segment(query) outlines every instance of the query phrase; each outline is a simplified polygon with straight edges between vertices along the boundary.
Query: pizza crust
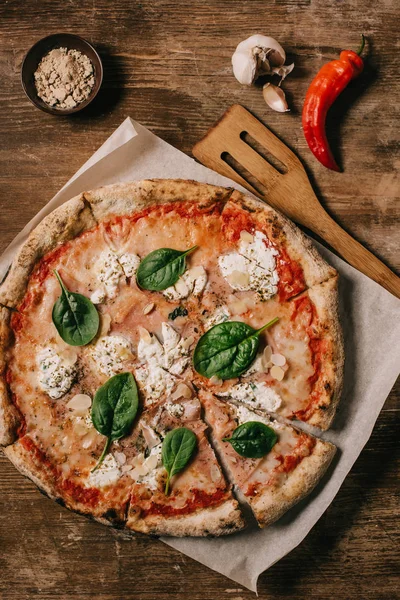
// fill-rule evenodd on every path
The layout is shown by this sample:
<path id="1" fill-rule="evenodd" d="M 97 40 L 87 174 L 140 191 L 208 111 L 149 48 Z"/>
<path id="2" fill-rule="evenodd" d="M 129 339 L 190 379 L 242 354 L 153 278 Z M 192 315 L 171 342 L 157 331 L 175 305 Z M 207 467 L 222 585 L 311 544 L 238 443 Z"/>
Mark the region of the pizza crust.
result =
<path id="1" fill-rule="evenodd" d="M 10 311 L 4 307 L 0 307 L 0 445 L 3 446 L 10 444 L 15 440 L 16 434 L 16 430 L 19 424 L 19 416 L 18 412 L 10 400 L 5 376 L 6 366 L 6 352 L 10 345 L 12 337 L 9 325 L 10 317 Z"/>
<path id="2" fill-rule="evenodd" d="M 35 265 L 46 253 L 65 242 L 77 236 L 84 231 L 95 226 L 96 222 L 93 217 L 90 208 L 81 195 L 68 201 L 44 218 L 41 222 L 30 234 L 26 242 L 22 245 L 13 261 L 7 276 L 0 288 L 0 305 L 15 308 L 21 300 L 26 290 L 29 278 Z"/>
<path id="3" fill-rule="evenodd" d="M 46 496 L 73 511 L 84 516 L 89 516 L 104 524 L 115 526 L 119 526 L 125 521 L 126 515 L 126 507 L 119 510 L 105 507 L 100 507 L 95 510 L 89 511 L 87 507 L 78 501 L 72 503 L 66 500 L 59 491 L 54 481 L 53 475 L 46 466 L 42 463 L 37 464 L 28 450 L 18 441 L 2 449 L 5 454 L 18 470 L 23 475 L 31 480 Z"/>
<path id="4" fill-rule="evenodd" d="M 277 520 L 286 512 L 312 491 L 323 475 L 326 471 L 336 451 L 336 447 L 331 443 L 318 439 L 312 451 L 312 454 L 304 458 L 294 471 L 289 475 L 284 483 L 278 488 L 273 490 L 269 488 L 262 491 L 258 497 L 252 499 L 251 507 L 255 515 L 260 526 L 265 527 L 271 524 Z"/>
<path id="5" fill-rule="evenodd" d="M 329 428 L 334 417 L 342 393 L 344 373 L 344 347 L 342 330 L 339 319 L 338 300 L 338 276 L 308 290 L 308 294 L 317 311 L 319 324 L 318 332 L 322 337 L 331 341 L 332 355 L 323 365 L 323 380 L 320 384 L 323 390 L 319 400 L 317 409 L 307 422 L 312 425 L 324 430 Z"/>
<path id="6" fill-rule="evenodd" d="M 230 199 L 248 210 L 257 213 L 257 217 L 263 221 L 275 221 L 282 230 L 289 249 L 290 256 L 299 262 L 303 270 L 305 279 L 306 286 L 309 287 L 325 281 L 337 275 L 336 270 L 327 263 L 322 257 L 310 239 L 293 223 L 285 216 L 274 209 L 265 202 L 250 197 L 235 190 L 231 195 Z"/>
<path id="7" fill-rule="evenodd" d="M 185 200 L 196 202 L 208 206 L 214 203 L 228 199 L 232 193 L 232 189 L 192 181 L 172 179 L 157 179 L 153 180 L 144 180 L 135 182 L 118 184 L 103 187 L 83 194 L 84 199 L 90 203 L 94 217 L 99 221 L 106 220 L 113 216 L 130 214 L 134 211 L 139 211 L 151 205 L 157 205 Z"/>
<path id="8" fill-rule="evenodd" d="M 128 512 L 128 519 L 126 525 L 132 531 L 159 536 L 167 536 L 182 537 L 186 536 L 199 537 L 227 535 L 243 529 L 246 525 L 238 506 L 237 501 L 232 498 L 215 507 L 208 507 L 192 514 L 165 518 L 159 515 L 140 517 L 140 512 L 136 511 L 135 507 L 131 505 Z"/>

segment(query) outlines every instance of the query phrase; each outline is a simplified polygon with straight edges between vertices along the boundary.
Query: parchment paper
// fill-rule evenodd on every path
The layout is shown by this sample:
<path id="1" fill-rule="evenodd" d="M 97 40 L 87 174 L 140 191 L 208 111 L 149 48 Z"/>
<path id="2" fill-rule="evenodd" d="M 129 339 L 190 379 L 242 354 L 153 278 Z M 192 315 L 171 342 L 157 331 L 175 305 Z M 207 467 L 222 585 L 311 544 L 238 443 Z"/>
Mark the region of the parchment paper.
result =
<path id="1" fill-rule="evenodd" d="M 399 372 L 400 362 L 400 301 L 322 246 L 318 245 L 325 258 L 336 267 L 341 276 L 340 293 L 342 320 L 345 337 L 346 362 L 344 393 L 332 428 L 320 437 L 332 441 L 339 449 L 327 474 L 311 495 L 291 510 L 277 523 L 261 531 L 253 524 L 245 531 L 229 537 L 216 539 L 170 538 L 162 541 L 255 592 L 258 576 L 297 546 L 304 538 L 332 501 L 349 471 L 369 438 L 378 415 Z M 128 117 L 112 135 L 59 192 L 36 216 L 13 241 L 0 258 L 0 280 L 4 276 L 17 248 L 26 238 L 29 232 L 46 214 L 80 192 L 116 182 L 159 177 L 192 179 L 214 184 L 241 187 L 231 181 L 200 165 Z"/>

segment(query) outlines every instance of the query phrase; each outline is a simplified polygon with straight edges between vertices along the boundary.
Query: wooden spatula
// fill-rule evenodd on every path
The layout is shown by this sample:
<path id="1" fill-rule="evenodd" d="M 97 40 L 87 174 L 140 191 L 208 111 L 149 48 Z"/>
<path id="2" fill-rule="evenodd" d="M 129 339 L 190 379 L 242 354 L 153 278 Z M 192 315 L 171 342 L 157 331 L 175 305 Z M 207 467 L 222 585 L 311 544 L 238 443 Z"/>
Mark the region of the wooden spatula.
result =
<path id="1" fill-rule="evenodd" d="M 342 229 L 323 209 L 313 191 L 306 173 L 300 161 L 293 152 L 252 115 L 240 105 L 232 105 L 213 128 L 193 147 L 193 154 L 201 163 L 239 183 L 299 224 L 307 228 L 319 236 L 338 252 L 347 262 L 380 284 L 395 296 L 400 297 L 400 279 L 377 258 Z M 283 164 L 285 173 L 280 172 L 243 140 L 247 133 L 270 154 Z M 227 163 L 229 155 L 262 184 L 264 191 L 257 190 L 232 167 Z"/>

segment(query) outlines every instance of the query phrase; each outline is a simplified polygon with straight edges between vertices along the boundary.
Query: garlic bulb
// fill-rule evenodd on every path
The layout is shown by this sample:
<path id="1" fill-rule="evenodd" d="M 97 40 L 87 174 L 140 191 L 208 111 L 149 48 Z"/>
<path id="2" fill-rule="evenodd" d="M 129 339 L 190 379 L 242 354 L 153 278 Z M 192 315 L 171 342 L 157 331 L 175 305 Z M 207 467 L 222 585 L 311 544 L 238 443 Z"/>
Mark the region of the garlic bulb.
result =
<path id="1" fill-rule="evenodd" d="M 269 107 L 278 112 L 285 112 L 289 111 L 288 105 L 286 99 L 284 91 L 278 86 L 273 85 L 267 82 L 263 87 L 263 96 L 265 101 Z"/>
<path id="2" fill-rule="evenodd" d="M 273 38 L 259 34 L 255 34 L 240 43 L 237 47 L 232 57 L 233 72 L 236 78 L 241 84 L 250 85 L 262 74 L 274 73 L 276 68 L 281 68 L 287 58 L 284 50 L 280 44 Z"/>

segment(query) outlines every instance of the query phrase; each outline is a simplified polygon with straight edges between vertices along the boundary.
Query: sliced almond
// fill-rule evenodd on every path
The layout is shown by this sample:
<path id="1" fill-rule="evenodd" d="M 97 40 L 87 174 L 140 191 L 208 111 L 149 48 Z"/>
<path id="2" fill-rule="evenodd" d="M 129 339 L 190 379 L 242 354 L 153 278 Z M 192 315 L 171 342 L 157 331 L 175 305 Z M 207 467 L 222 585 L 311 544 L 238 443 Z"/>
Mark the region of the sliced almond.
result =
<path id="1" fill-rule="evenodd" d="M 149 471 L 149 470 L 146 464 L 144 463 L 141 465 L 139 465 L 135 467 L 135 472 L 136 472 L 138 476 L 142 476 L 146 475 Z"/>
<path id="2" fill-rule="evenodd" d="M 240 315 L 246 312 L 247 312 L 248 308 L 246 303 L 245 302 L 241 300 L 236 300 L 238 301 L 233 302 L 228 305 L 229 312 L 233 315 Z"/>
<path id="3" fill-rule="evenodd" d="M 222 386 L 223 384 L 223 380 L 219 378 L 215 375 L 213 375 L 209 380 L 211 384 L 218 386 Z"/>
<path id="4" fill-rule="evenodd" d="M 62 360 L 65 366 L 70 366 L 74 365 L 77 360 L 78 356 L 76 352 L 71 348 L 66 348 L 60 353 L 60 357 Z"/>
<path id="5" fill-rule="evenodd" d="M 197 278 L 202 276 L 205 274 L 205 270 L 203 266 L 197 266 L 190 268 L 188 271 L 188 273 L 192 279 L 197 279 Z"/>
<path id="6" fill-rule="evenodd" d="M 126 455 L 122 452 L 114 452 L 114 456 L 117 461 L 120 465 L 124 465 L 126 463 L 127 459 Z"/>
<path id="7" fill-rule="evenodd" d="M 232 273 L 227 276 L 227 279 L 229 283 L 233 286 L 237 286 L 246 287 L 249 285 L 250 279 L 249 273 L 245 273 L 237 270 L 234 270 Z"/>
<path id="8" fill-rule="evenodd" d="M 182 346 L 184 349 L 188 349 L 193 344 L 195 340 L 194 336 L 189 336 L 189 337 L 182 340 Z"/>
<path id="9" fill-rule="evenodd" d="M 151 335 L 148 331 L 148 330 L 141 326 L 138 326 L 138 330 L 140 339 L 146 343 L 149 344 L 151 343 L 152 339 Z"/>
<path id="10" fill-rule="evenodd" d="M 129 461 L 129 463 L 133 466 L 141 465 L 144 461 L 144 457 L 143 453 L 140 453 Z"/>
<path id="11" fill-rule="evenodd" d="M 157 467 L 158 459 L 158 458 L 155 454 L 150 456 L 146 459 L 145 464 L 149 471 L 150 471 Z"/>
<path id="12" fill-rule="evenodd" d="M 66 405 L 67 408 L 76 412 L 86 412 L 90 408 L 92 403 L 92 399 L 88 395 L 84 394 L 77 394 L 72 397 Z"/>
<path id="13" fill-rule="evenodd" d="M 285 373 L 285 371 L 280 367 L 275 365 L 271 367 L 270 372 L 271 376 L 276 380 L 278 381 L 282 381 L 284 377 Z"/>
<path id="14" fill-rule="evenodd" d="M 274 365 L 281 367 L 283 367 L 286 363 L 286 358 L 281 354 L 272 354 L 271 357 L 271 361 L 273 364 Z"/>
<path id="15" fill-rule="evenodd" d="M 242 230 L 240 233 L 240 239 L 243 241 L 250 243 L 254 241 L 254 238 L 252 234 L 245 230 Z"/>
<path id="16" fill-rule="evenodd" d="M 143 314 L 146 315 L 150 313 L 154 308 L 155 307 L 155 303 L 154 302 L 147 304 L 143 309 Z"/>
<path id="17" fill-rule="evenodd" d="M 268 344 L 264 349 L 263 354 L 263 358 L 266 363 L 272 362 L 271 361 L 272 353 L 272 349 Z"/>
<path id="18" fill-rule="evenodd" d="M 125 464 L 121 467 L 121 471 L 124 473 L 126 473 L 132 470 L 133 468 L 133 466 L 129 464 Z"/>
<path id="19" fill-rule="evenodd" d="M 107 313 L 103 313 L 105 314 L 101 314 L 101 320 L 100 337 L 108 334 L 110 330 L 111 326 L 111 315 Z"/>
<path id="20" fill-rule="evenodd" d="M 93 442 L 93 438 L 90 436 L 86 436 L 82 443 L 82 447 L 83 449 L 87 449 L 91 446 Z"/>
<path id="21" fill-rule="evenodd" d="M 221 473 L 217 465 L 213 464 L 211 467 L 210 472 L 211 480 L 214 482 L 218 481 L 221 477 Z"/>
<path id="22" fill-rule="evenodd" d="M 171 396 L 171 401 L 176 400 L 180 398 L 190 399 L 193 396 L 191 388 L 187 385 L 185 383 L 181 382 L 182 383 L 179 383 L 176 389 Z"/>
<path id="23" fill-rule="evenodd" d="M 189 289 L 185 282 L 181 279 L 180 279 L 176 282 L 175 287 L 175 289 L 178 294 L 182 297 L 184 297 L 188 295 L 189 293 Z"/>
<path id="24" fill-rule="evenodd" d="M 74 432 L 80 437 L 86 436 L 88 432 L 88 428 L 82 423 L 78 422 L 79 423 L 75 423 L 74 428 Z"/>

